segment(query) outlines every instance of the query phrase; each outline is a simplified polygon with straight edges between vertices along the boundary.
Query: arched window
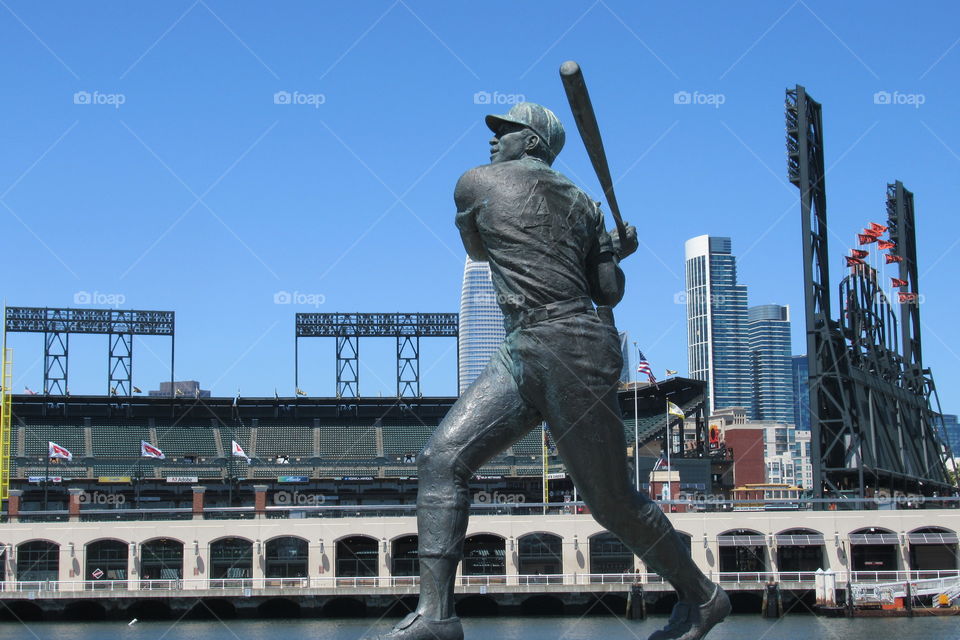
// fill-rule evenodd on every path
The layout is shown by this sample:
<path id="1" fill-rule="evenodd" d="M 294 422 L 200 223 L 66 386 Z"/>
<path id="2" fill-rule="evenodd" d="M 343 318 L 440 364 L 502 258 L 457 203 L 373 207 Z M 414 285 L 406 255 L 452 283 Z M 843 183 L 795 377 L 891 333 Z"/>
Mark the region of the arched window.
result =
<path id="1" fill-rule="evenodd" d="M 88 588 L 97 589 L 115 589 L 119 587 L 118 582 L 127 580 L 127 571 L 129 548 L 128 543 L 118 540 L 108 540 L 93 541 L 86 545 L 86 564 L 84 580 L 88 582 Z"/>
<path id="2" fill-rule="evenodd" d="M 481 534 L 467 537 L 464 544 L 464 556 L 461 573 L 465 576 L 505 576 L 506 570 L 505 559 L 505 539 L 501 536 L 486 534 Z"/>
<path id="3" fill-rule="evenodd" d="M 302 538 L 291 536 L 286 536 L 268 540 L 265 546 L 266 552 L 264 576 L 268 579 L 275 578 L 284 579 L 307 578 L 309 573 L 308 552 L 308 541 Z M 271 586 L 270 581 L 267 586 Z"/>
<path id="4" fill-rule="evenodd" d="M 827 569 L 824 557 L 824 535 L 811 529 L 797 528 L 786 530 L 776 535 L 777 551 L 777 565 L 780 572 L 815 572 L 819 569 Z"/>
<path id="5" fill-rule="evenodd" d="M 393 576 L 414 576 L 419 574 L 418 541 L 418 536 L 414 535 L 400 537 L 394 540 L 392 544 L 391 565 L 391 572 Z"/>
<path id="6" fill-rule="evenodd" d="M 183 559 L 184 545 L 180 541 L 167 538 L 158 538 L 143 543 L 140 547 L 140 571 L 141 589 L 160 588 L 171 588 L 183 578 Z M 149 584 L 144 584 L 145 580 Z"/>
<path id="7" fill-rule="evenodd" d="M 365 536 L 353 536 L 339 540 L 336 546 L 336 577 L 375 577 L 379 575 L 378 540 Z"/>
<path id="8" fill-rule="evenodd" d="M 910 566 L 912 570 L 926 572 L 918 578 L 934 578 L 939 577 L 939 571 L 949 571 L 958 569 L 958 534 L 951 530 L 939 527 L 925 527 L 914 530 L 908 534 Z"/>
<path id="9" fill-rule="evenodd" d="M 230 537 L 214 541 L 210 547 L 210 578 L 214 587 L 242 587 L 245 580 L 252 577 L 252 562 L 253 558 L 251 541 L 244 538 Z"/>
<path id="10" fill-rule="evenodd" d="M 881 573 L 896 572 L 899 567 L 899 537 L 893 532 L 886 529 L 873 527 L 856 530 L 849 535 L 851 554 L 851 569 L 856 572 L 868 572 L 868 576 L 862 576 L 866 579 L 887 577 Z"/>
<path id="11" fill-rule="evenodd" d="M 757 531 L 739 529 L 725 532 L 717 537 L 719 549 L 719 569 L 721 573 L 744 573 L 763 572 L 767 571 L 766 560 L 766 538 Z M 731 576 L 735 581 L 737 576 Z"/>
<path id="12" fill-rule="evenodd" d="M 589 541 L 590 562 L 589 571 L 594 576 L 590 579 L 594 582 L 603 582 L 607 581 L 622 582 L 620 575 L 628 573 L 633 573 L 635 568 L 635 557 L 632 551 L 613 534 L 609 532 L 604 532 L 592 536 Z"/>
<path id="13" fill-rule="evenodd" d="M 556 535 L 545 533 L 534 533 L 523 536 L 518 539 L 518 571 L 521 576 L 525 576 L 526 583 L 546 583 L 554 581 L 545 576 L 563 574 L 562 545 L 562 539 Z"/>
<path id="14" fill-rule="evenodd" d="M 16 564 L 16 580 L 21 581 L 57 581 L 59 577 L 59 544 L 44 540 L 35 540 L 22 543 L 17 547 Z"/>

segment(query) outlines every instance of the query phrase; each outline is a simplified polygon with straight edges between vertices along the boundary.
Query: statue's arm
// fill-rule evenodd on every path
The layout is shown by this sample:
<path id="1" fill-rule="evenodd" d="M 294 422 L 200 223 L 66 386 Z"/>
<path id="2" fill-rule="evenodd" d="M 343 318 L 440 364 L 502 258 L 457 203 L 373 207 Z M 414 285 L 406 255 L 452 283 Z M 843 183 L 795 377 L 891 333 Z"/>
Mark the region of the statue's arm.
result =
<path id="1" fill-rule="evenodd" d="M 598 305 L 613 307 L 622 300 L 625 290 L 625 277 L 623 272 L 620 268 L 617 248 L 604 228 L 602 214 L 596 209 L 596 221 L 594 227 L 594 240 L 587 259 L 587 276 L 592 300 Z"/>
<path id="2" fill-rule="evenodd" d="M 487 261 L 488 259 L 484 245 L 477 226 L 476 216 L 484 201 L 479 194 L 481 178 L 477 169 L 473 169 L 461 176 L 456 186 L 454 196 L 457 209 L 455 223 L 460 232 L 461 237 L 465 250 L 470 258 L 477 261 Z"/>

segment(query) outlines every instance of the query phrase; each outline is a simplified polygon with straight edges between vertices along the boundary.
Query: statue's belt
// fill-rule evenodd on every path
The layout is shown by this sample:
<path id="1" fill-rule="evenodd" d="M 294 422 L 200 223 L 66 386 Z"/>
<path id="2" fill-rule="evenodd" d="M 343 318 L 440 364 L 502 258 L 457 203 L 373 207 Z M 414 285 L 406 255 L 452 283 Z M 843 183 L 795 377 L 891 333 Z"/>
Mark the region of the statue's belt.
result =
<path id="1" fill-rule="evenodd" d="M 506 318 L 505 322 L 508 333 L 520 328 L 527 327 L 545 321 L 558 319 L 582 313 L 592 313 L 606 308 L 602 307 L 595 310 L 591 299 L 587 297 L 581 297 L 551 303 L 523 311 L 511 317 Z"/>

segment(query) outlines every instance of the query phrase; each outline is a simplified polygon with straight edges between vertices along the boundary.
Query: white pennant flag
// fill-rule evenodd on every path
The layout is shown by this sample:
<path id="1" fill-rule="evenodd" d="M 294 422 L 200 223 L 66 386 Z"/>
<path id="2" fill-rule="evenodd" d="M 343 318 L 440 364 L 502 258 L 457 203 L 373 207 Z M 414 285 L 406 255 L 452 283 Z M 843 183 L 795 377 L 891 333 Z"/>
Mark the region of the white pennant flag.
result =
<path id="1" fill-rule="evenodd" d="M 141 441 L 141 457 L 145 457 L 163 460 L 165 459 L 165 454 L 158 448 L 145 441 Z"/>
<path id="2" fill-rule="evenodd" d="M 51 441 L 48 441 L 48 451 L 49 449 L 48 457 L 51 459 L 57 458 L 72 461 L 72 453 L 67 449 Z"/>
<path id="3" fill-rule="evenodd" d="M 231 455 L 234 456 L 241 457 L 249 461 L 250 459 L 245 452 L 241 446 L 235 440 L 231 440 Z"/>

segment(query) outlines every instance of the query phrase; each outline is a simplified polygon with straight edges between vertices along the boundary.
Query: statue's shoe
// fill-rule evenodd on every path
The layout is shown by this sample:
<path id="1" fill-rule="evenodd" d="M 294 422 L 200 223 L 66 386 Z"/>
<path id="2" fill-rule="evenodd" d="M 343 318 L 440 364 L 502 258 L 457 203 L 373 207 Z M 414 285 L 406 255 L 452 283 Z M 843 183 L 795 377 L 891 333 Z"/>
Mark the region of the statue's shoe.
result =
<path id="1" fill-rule="evenodd" d="M 464 636 L 462 625 L 459 618 L 455 617 L 442 620 L 429 620 L 425 618 L 418 612 L 413 612 L 406 617 L 388 633 L 380 635 L 375 634 L 365 636 L 364 640 L 463 640 Z"/>
<path id="2" fill-rule="evenodd" d="M 677 603 L 674 607 L 668 623 L 664 629 L 656 631 L 650 636 L 648 640 L 698 640 L 704 637 L 713 627 L 724 619 L 732 611 L 728 595 L 717 585 L 711 598 L 705 603 L 698 606 L 682 601 Z"/>

